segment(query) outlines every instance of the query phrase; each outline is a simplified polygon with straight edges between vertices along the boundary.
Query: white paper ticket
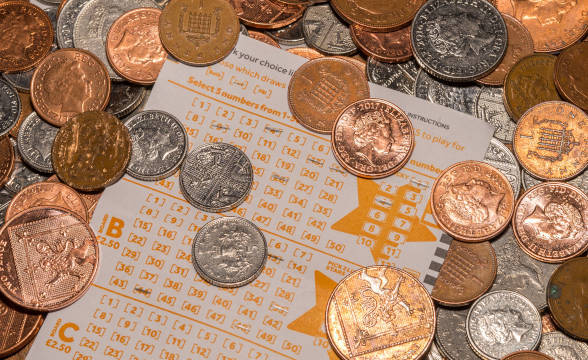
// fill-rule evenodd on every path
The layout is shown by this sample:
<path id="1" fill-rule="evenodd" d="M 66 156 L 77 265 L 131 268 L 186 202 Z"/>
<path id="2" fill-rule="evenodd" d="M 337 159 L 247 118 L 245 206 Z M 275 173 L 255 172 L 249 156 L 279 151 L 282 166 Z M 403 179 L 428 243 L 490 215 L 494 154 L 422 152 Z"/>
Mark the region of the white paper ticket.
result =
<path id="1" fill-rule="evenodd" d="M 91 224 L 101 244 L 100 269 L 94 284 L 82 299 L 70 307 L 49 315 L 29 354 L 28 359 L 165 359 L 258 360 L 281 359 L 335 359 L 325 334 L 324 314 L 329 295 L 339 280 L 358 267 L 374 264 L 390 264 L 411 272 L 431 290 L 449 243 L 436 226 L 428 205 L 429 193 L 435 178 L 447 166 L 461 160 L 483 158 L 493 129 L 482 120 L 370 83 L 371 96 L 388 100 L 400 106 L 410 117 L 415 128 L 416 146 L 410 161 L 398 174 L 378 181 L 357 178 L 343 170 L 332 155 L 329 137 L 313 133 L 298 125 L 289 112 L 286 95 L 290 75 L 307 60 L 242 36 L 237 47 L 227 59 L 211 67 L 193 67 L 167 60 L 146 108 L 164 110 L 178 117 L 185 125 L 192 147 L 205 142 L 228 142 L 243 149 L 253 164 L 255 178 L 251 194 L 240 207 L 226 214 L 212 214 L 197 210 L 186 202 L 180 192 L 177 175 L 158 182 L 142 182 L 127 176 L 105 191 L 95 211 Z M 191 263 L 191 242 L 199 228 L 211 219 L 228 215 L 245 217 L 258 225 L 266 237 L 270 255 L 262 275 L 250 285 L 236 289 L 222 289 L 208 284 L 198 276 Z"/>

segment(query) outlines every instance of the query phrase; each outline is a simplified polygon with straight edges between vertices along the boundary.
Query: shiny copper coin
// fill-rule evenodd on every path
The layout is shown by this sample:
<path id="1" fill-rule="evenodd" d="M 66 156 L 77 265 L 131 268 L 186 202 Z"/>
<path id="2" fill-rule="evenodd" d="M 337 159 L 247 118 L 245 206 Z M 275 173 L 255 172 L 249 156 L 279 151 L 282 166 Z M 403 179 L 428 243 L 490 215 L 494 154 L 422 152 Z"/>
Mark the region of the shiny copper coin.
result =
<path id="1" fill-rule="evenodd" d="M 332 58 L 336 58 L 344 60 L 350 63 L 358 68 L 364 76 L 366 82 L 368 81 L 367 77 L 366 68 L 367 65 L 365 61 L 359 59 L 354 56 L 354 57 L 345 56 L 341 56 L 337 55 L 338 56 L 332 56 Z"/>
<path id="2" fill-rule="evenodd" d="M 21 103 L 21 112 L 19 118 L 17 122 L 9 132 L 9 135 L 16 139 L 18 135 L 18 132 L 23 121 L 31 114 L 33 110 L 32 105 L 30 94 L 18 91 L 18 93 Z"/>
<path id="3" fill-rule="evenodd" d="M 253 28 L 266 29 L 276 29 L 284 27 L 294 22 L 302 17 L 306 6 L 297 4 L 288 4 L 274 0 L 224 0 L 229 2 L 233 7 L 242 23 Z"/>
<path id="4" fill-rule="evenodd" d="M 332 144 L 333 152 L 337 160 L 346 170 L 355 175 L 366 178 L 382 178 L 398 172 L 407 162 L 414 148 L 414 132 L 412 124 L 408 116 L 397 106 L 382 99 L 365 99 L 354 102 L 341 112 L 333 129 L 332 136 Z"/>
<path id="5" fill-rule="evenodd" d="M 433 299 L 445 306 L 461 306 L 469 304 L 485 293 L 492 285 L 497 273 L 497 259 L 493 247 L 486 241 L 479 243 L 467 243 L 454 240 L 451 244 L 440 271 L 431 294 Z"/>
<path id="6" fill-rule="evenodd" d="M 4 358 L 15 353 L 28 344 L 35 337 L 43 322 L 43 316 L 37 313 L 33 313 L 19 309 L 10 303 L 6 301 L 0 295 L 0 358 Z"/>
<path id="7" fill-rule="evenodd" d="M 519 162 L 530 174 L 539 179 L 563 181 L 568 180 L 582 173 L 588 166 L 588 115 L 577 107 L 569 103 L 561 101 L 549 101 L 535 106 L 526 112 L 519 121 L 516 128 L 513 141 L 514 152 Z"/>
<path id="8" fill-rule="evenodd" d="M 8 136 L 6 135 L 0 137 L 0 187 L 4 186 L 8 181 L 13 171 L 15 163 L 15 156 L 14 147 L 11 142 Z"/>
<path id="9" fill-rule="evenodd" d="M 506 51 L 500 64 L 488 75 L 475 81 L 481 84 L 495 86 L 503 86 L 507 74 L 514 65 L 521 59 L 529 55 L 532 55 L 534 51 L 533 42 L 531 35 L 524 25 L 515 18 L 511 16 L 502 14 L 507 28 L 508 41 Z"/>
<path id="10" fill-rule="evenodd" d="M 557 182 L 545 182 L 531 188 L 524 193 L 517 203 L 513 220 L 513 229 L 518 243 L 522 250 L 532 257 L 543 262 L 556 263 L 578 256 L 588 249 L 588 197 L 583 191 L 569 184 Z"/>
<path id="11" fill-rule="evenodd" d="M 351 25 L 351 36 L 354 42 L 361 51 L 368 56 L 371 56 L 380 61 L 391 63 L 403 62 L 409 60 L 412 56 L 411 40 L 410 38 L 411 30 L 410 26 L 391 32 L 369 32 L 357 25 Z"/>
<path id="12" fill-rule="evenodd" d="M 444 170 L 434 183 L 431 198 L 431 206 L 434 217 L 441 228 L 451 236 L 459 240 L 469 242 L 479 242 L 491 239 L 501 233 L 507 226 L 511 219 L 514 209 L 514 192 L 507 179 L 499 170 L 488 164 L 478 161 L 464 161 L 455 164 Z"/>
<path id="13" fill-rule="evenodd" d="M 287 49 L 288 52 L 305 58 L 309 60 L 311 60 L 321 58 L 325 56 L 321 54 L 321 53 L 314 49 L 306 47 L 298 47 L 294 48 L 291 48 Z"/>
<path id="14" fill-rule="evenodd" d="M 163 47 L 159 35 L 159 21 L 161 10 L 153 8 L 139 8 L 130 11 L 121 16 L 111 26 L 106 39 L 106 52 L 113 69 L 121 76 L 131 82 L 144 85 L 154 84 L 167 57 L 167 53 Z"/>
<path id="15" fill-rule="evenodd" d="M 565 332 L 574 337 L 584 341 L 588 341 L 588 296 L 586 296 L 588 287 L 588 257 L 582 257 L 570 260 L 559 266 L 553 274 L 547 286 L 547 301 L 553 319 L 558 326 Z"/>
<path id="16" fill-rule="evenodd" d="M 557 331 L 558 329 L 549 313 L 545 313 L 547 314 L 543 314 L 541 318 L 542 322 L 542 334 L 553 332 Z"/>
<path id="17" fill-rule="evenodd" d="M 346 21 L 351 24 L 355 24 L 364 28 L 368 31 L 379 32 L 385 32 L 397 30 L 409 24 L 426 0 L 414 0 L 410 1 L 402 0 L 331 0 L 330 4 L 337 13 Z"/>
<path id="18" fill-rule="evenodd" d="M 494 0 L 495 5 L 500 12 L 516 17 L 530 32 L 534 40 L 534 47 L 536 52 L 553 52 L 561 50 L 572 45 L 577 41 L 581 39 L 588 29 L 588 2 L 581 0 L 531 0 L 527 1 L 515 0 Z"/>
<path id="19" fill-rule="evenodd" d="M 281 48 L 281 47 L 278 42 L 268 35 L 264 33 L 256 31 L 249 30 L 248 32 L 248 36 L 252 38 L 265 43 L 272 46 L 279 48 Z"/>
<path id="20" fill-rule="evenodd" d="M 563 51 L 558 57 L 555 66 L 555 84 L 561 95 L 567 100 L 573 103 L 585 111 L 588 111 L 588 42 L 581 42 Z"/>
<path id="21" fill-rule="evenodd" d="M 10 301 L 24 308 L 37 311 L 54 311 L 70 305 L 76 301 L 86 292 L 94 278 L 98 267 L 99 253 L 98 243 L 90 226 L 82 219 L 65 209 L 43 207 L 26 210 L 5 223 L 0 232 L 0 242 L 3 246 L 0 257 L 0 290 Z"/>
<path id="22" fill-rule="evenodd" d="M 333 348 L 342 359 L 360 359 L 364 360 L 387 359 L 417 360 L 426 353 L 434 337 L 436 316 L 433 302 L 424 286 L 410 274 L 402 270 L 387 266 L 371 266 L 357 270 L 343 279 L 334 290 L 329 299 L 326 311 L 326 325 L 328 338 Z"/>
<path id="23" fill-rule="evenodd" d="M 535 351 L 530 351 L 527 350 L 523 351 L 519 351 L 508 355 L 503 358 L 502 360 L 554 360 L 553 358 L 545 354 Z"/>
<path id="24" fill-rule="evenodd" d="M 505 107 L 510 116 L 516 121 L 529 109 L 535 105 L 546 101 L 561 100 L 556 88 L 554 78 L 554 69 L 557 58 L 553 55 L 541 54 L 537 54 L 524 57 L 512 67 L 505 78 L 503 95 Z"/>
<path id="25" fill-rule="evenodd" d="M 64 184 L 52 182 L 40 182 L 28 186 L 19 192 L 12 200 L 6 210 L 5 220 L 8 221 L 18 214 L 30 208 L 37 207 L 58 207 L 66 209 L 74 213 L 87 222 L 89 220 L 86 206 L 79 194 L 75 190 Z"/>
<path id="26" fill-rule="evenodd" d="M 123 175 L 129 161 L 131 152 L 131 139 L 127 128 L 115 117 L 108 113 L 100 111 L 93 111 L 79 114 L 62 127 L 57 134 L 52 149 L 52 159 L 55 172 L 62 181 L 75 189 L 85 191 L 92 191 L 99 190 L 114 183 Z"/>
<path id="27" fill-rule="evenodd" d="M 66 122 L 79 113 L 94 110 L 102 110 L 107 106 L 110 93 L 110 78 L 104 64 L 93 54 L 84 50 L 69 48 L 55 51 L 47 56 L 39 65 L 35 71 L 31 83 L 31 97 L 33 106 L 40 117 L 55 126 L 63 126 Z"/>
<path id="28" fill-rule="evenodd" d="M 53 43 L 54 34 L 50 18 L 43 10 L 36 6 L 24 1 L 8 1 L 0 3 L 0 43 L 0 71 L 5 72 L 17 72 L 31 69 L 41 61 L 49 52 Z"/>
<path id="29" fill-rule="evenodd" d="M 162 44 L 175 58 L 190 65 L 207 66 L 218 62 L 230 54 L 238 40 L 240 28 L 239 22 L 234 10 L 226 0 L 173 0 L 166 5 L 160 17 L 159 31 Z"/>

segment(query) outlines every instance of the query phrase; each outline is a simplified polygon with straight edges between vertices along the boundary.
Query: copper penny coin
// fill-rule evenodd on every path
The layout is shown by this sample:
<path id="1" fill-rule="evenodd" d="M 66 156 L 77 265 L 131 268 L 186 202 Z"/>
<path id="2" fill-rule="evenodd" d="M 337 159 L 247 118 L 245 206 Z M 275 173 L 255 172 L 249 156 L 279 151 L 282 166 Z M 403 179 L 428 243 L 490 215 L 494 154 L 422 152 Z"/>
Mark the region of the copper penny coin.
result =
<path id="1" fill-rule="evenodd" d="M 451 244 L 440 271 L 431 294 L 432 298 L 442 305 L 451 307 L 467 305 L 475 300 L 482 295 L 492 286 L 497 273 L 497 259 L 493 248 L 488 241 L 477 243 L 467 243 L 454 240 Z"/>
<path id="2" fill-rule="evenodd" d="M 585 111 L 588 111 L 588 42 L 581 42 L 565 50 L 558 56 L 555 67 L 555 84 L 561 95 L 567 100 L 573 103 Z"/>
<path id="3" fill-rule="evenodd" d="M 35 71 L 31 83 L 31 98 L 33 106 L 40 117 L 55 126 L 63 126 L 66 122 L 79 113 L 94 110 L 103 110 L 108 104 L 110 92 L 110 78 L 107 70 L 103 63 L 93 54 L 84 50 L 69 48 L 55 51 L 47 56 L 39 65 Z"/>
<path id="4" fill-rule="evenodd" d="M 516 17 L 530 32 L 534 40 L 534 47 L 536 52 L 553 52 L 561 50 L 572 45 L 576 42 L 581 39 L 588 29 L 588 2 L 580 0 L 534 0 L 530 1 L 510 0 L 494 0 L 494 4 L 500 12 Z"/>
<path id="5" fill-rule="evenodd" d="M 75 190 L 64 184 L 57 182 L 40 182 L 28 186 L 19 192 L 12 200 L 6 210 L 6 222 L 18 214 L 30 208 L 37 207 L 58 207 L 66 209 L 74 213 L 87 222 L 89 220 L 86 206 L 79 194 Z"/>
<path id="6" fill-rule="evenodd" d="M 108 113 L 100 111 L 92 111 L 78 114 L 58 131 L 52 149 L 52 159 L 55 172 L 62 181 L 75 189 L 83 191 L 92 191 L 99 190 L 117 181 L 124 173 L 130 158 L 131 150 L 131 140 L 127 127 L 115 117 Z"/>
<path id="7" fill-rule="evenodd" d="M 580 257 L 566 262 L 559 266 L 553 274 L 547 286 L 547 301 L 553 319 L 558 326 L 565 332 L 574 337 L 584 341 L 588 341 L 588 297 L 586 295 L 588 287 L 588 257 Z"/>
<path id="8" fill-rule="evenodd" d="M 536 54 L 525 57 L 518 61 L 510 70 L 505 78 L 503 95 L 505 107 L 510 116 L 516 121 L 529 109 L 535 105 L 546 101 L 561 100 L 556 88 L 554 78 L 554 69 L 557 58 L 553 55 L 541 54 Z"/>
<path id="9" fill-rule="evenodd" d="M 279 48 L 281 48 L 281 47 L 278 42 L 268 35 L 264 33 L 256 31 L 248 30 L 248 35 L 249 37 L 265 43 L 272 46 Z"/>
<path id="10" fill-rule="evenodd" d="M 84 192 L 78 193 L 84 203 L 87 210 L 88 216 L 88 222 L 90 221 L 93 215 L 94 211 L 101 196 L 104 191 L 96 191 L 92 192 Z M 61 183 L 57 175 L 53 175 L 47 179 L 46 178 L 46 182 L 52 182 Z"/>
<path id="11" fill-rule="evenodd" d="M 476 80 L 479 83 L 492 86 L 503 86 L 507 74 L 514 65 L 516 63 L 522 58 L 534 54 L 533 40 L 529 32 L 522 23 L 515 18 L 511 16 L 503 14 L 502 16 L 506 24 L 508 39 L 506 52 L 499 65 L 488 75 L 480 79 Z"/>
<path id="12" fill-rule="evenodd" d="M 359 59 L 354 56 L 355 57 L 344 56 L 338 55 L 336 56 L 332 56 L 332 58 L 336 58 L 344 60 L 351 63 L 351 64 L 355 66 L 360 70 L 364 77 L 366 82 L 368 82 L 366 70 L 367 63 L 362 59 Z"/>
<path id="13" fill-rule="evenodd" d="M 509 225 L 514 209 L 514 192 L 507 179 L 501 172 L 494 167 L 483 162 L 470 160 L 457 163 L 449 167 L 442 172 L 435 182 L 432 189 L 431 206 L 434 217 L 441 228 L 451 236 L 459 240 L 467 242 L 479 242 L 491 239 L 499 234 Z"/>
<path id="14" fill-rule="evenodd" d="M 413 127 L 409 117 L 397 106 L 382 99 L 364 99 L 351 104 L 341 112 L 333 129 L 332 136 L 332 144 L 333 152 L 337 160 L 346 170 L 355 175 L 366 178 L 382 178 L 396 173 L 405 165 L 413 151 L 415 139 Z"/>
<path id="15" fill-rule="evenodd" d="M 561 101 L 548 101 L 535 106 L 527 111 L 518 122 L 513 139 L 513 147 L 515 155 L 520 163 L 530 174 L 539 179 L 562 181 L 568 180 L 582 173 L 588 166 L 588 115 L 577 107 L 569 103 Z"/>
<path id="16" fill-rule="evenodd" d="M 207 66 L 218 62 L 230 54 L 238 40 L 240 28 L 239 21 L 234 10 L 226 0 L 174 0 L 166 5 L 160 17 L 159 26 L 159 31 L 162 44 L 175 58 L 187 64 L 199 66 Z"/>
<path id="17" fill-rule="evenodd" d="M 131 82 L 143 85 L 154 84 L 167 57 L 167 53 L 163 47 L 159 35 L 159 21 L 161 10 L 153 8 L 139 8 L 130 11 L 121 16 L 111 26 L 106 39 L 106 53 L 109 61 L 116 73 Z"/>
<path id="18" fill-rule="evenodd" d="M 554 360 L 553 358 L 545 354 L 535 351 L 531 351 L 526 350 L 522 351 L 519 351 L 508 355 L 501 359 L 504 360 Z"/>
<path id="19" fill-rule="evenodd" d="M 588 249 L 588 197 L 583 191 L 569 184 L 558 182 L 546 182 L 535 186 L 526 191 L 518 201 L 513 218 L 513 229 L 518 243 L 522 250 L 532 257 L 543 262 L 556 263 L 578 256 Z"/>
<path id="20" fill-rule="evenodd" d="M 24 1 L 8 1 L 0 3 L 0 27 L 2 31 L 0 35 L 0 71 L 5 72 L 18 72 L 31 69 L 43 59 L 49 52 L 53 43 L 54 34 L 50 18 L 43 10 L 36 6 Z"/>
<path id="21" fill-rule="evenodd" d="M 5 135 L 0 137 L 0 187 L 4 186 L 9 180 L 14 168 L 15 164 L 15 155 L 14 148 L 8 136 Z"/>
<path id="22" fill-rule="evenodd" d="M 402 0 L 331 0 L 330 4 L 333 8 L 347 23 L 359 25 L 369 31 L 378 32 L 385 32 L 397 30 L 409 24 L 426 0 L 414 0 L 410 1 Z"/>
<path id="23" fill-rule="evenodd" d="M 327 57 L 312 60 L 300 66 L 291 78 L 288 89 L 288 101 L 290 109 L 299 123 L 313 131 L 325 134 L 331 133 L 338 114 L 347 106 L 355 101 L 369 97 L 369 87 L 366 77 L 358 67 L 348 61 L 336 58 Z"/>
<path id="24" fill-rule="evenodd" d="M 336 286 L 329 299 L 326 311 L 326 327 L 329 340 L 333 348 L 342 359 L 392 359 L 415 360 L 420 359 L 427 351 L 434 337 L 436 316 L 433 302 L 427 291 L 421 283 L 407 272 L 396 268 L 381 265 L 365 267 L 355 271 L 346 277 Z"/>
<path id="25" fill-rule="evenodd" d="M 321 53 L 314 49 L 306 47 L 297 47 L 293 48 L 290 48 L 286 50 L 290 53 L 303 57 L 309 60 L 318 59 L 318 58 L 322 58 L 325 56 L 321 54 Z"/>
<path id="26" fill-rule="evenodd" d="M 6 301 L 0 295 L 0 358 L 4 358 L 15 353 L 28 344 L 35 337 L 43 322 L 43 317 L 41 314 L 25 311 L 16 307 L 12 304 Z"/>
<path id="27" fill-rule="evenodd" d="M 31 99 L 30 94 L 18 91 L 18 95 L 20 99 L 21 105 L 21 112 L 19 118 L 17 122 L 9 132 L 9 135 L 16 139 L 18 135 L 19 130 L 22 123 L 33 111 Z"/>
<path id="28" fill-rule="evenodd" d="M 99 255 L 98 243 L 90 226 L 82 219 L 65 209 L 44 207 L 27 210 L 17 215 L 6 223 L 0 230 L 0 242 L 3 246 L 0 257 L 0 290 L 12 303 L 27 309 L 46 312 L 60 309 L 70 305 L 76 301 L 86 292 L 94 278 L 98 267 Z"/>
<path id="29" fill-rule="evenodd" d="M 276 29 L 284 27 L 295 22 L 303 16 L 306 6 L 298 4 L 288 4 L 274 0 L 224 0 L 231 4 L 242 23 L 253 28 L 266 29 Z"/>
<path id="30" fill-rule="evenodd" d="M 354 42 L 361 51 L 368 56 L 371 56 L 378 60 L 383 62 L 394 63 L 403 62 L 408 60 L 412 57 L 411 38 L 411 30 L 410 26 L 401 29 L 396 31 L 388 32 L 369 32 L 360 26 L 356 25 L 351 25 L 351 36 Z"/>
<path id="31" fill-rule="evenodd" d="M 542 324 L 542 334 L 559 331 L 558 330 L 558 329 L 549 313 L 544 313 L 541 318 Z"/>

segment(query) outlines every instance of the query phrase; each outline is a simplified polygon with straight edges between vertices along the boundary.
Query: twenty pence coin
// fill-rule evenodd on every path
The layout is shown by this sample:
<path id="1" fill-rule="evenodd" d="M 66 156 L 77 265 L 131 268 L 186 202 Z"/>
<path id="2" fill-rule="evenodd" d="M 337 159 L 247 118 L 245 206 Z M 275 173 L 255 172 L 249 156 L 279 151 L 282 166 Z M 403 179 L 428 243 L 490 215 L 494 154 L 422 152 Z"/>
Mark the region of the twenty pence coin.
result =
<path id="1" fill-rule="evenodd" d="M 0 344 L 0 357 L 3 358 L 15 353 L 30 342 L 35 337 L 43 322 L 43 317 L 41 314 L 24 311 L 11 304 L 0 297 L 0 338 L 2 341 Z"/>
<path id="2" fill-rule="evenodd" d="M 558 57 L 555 67 L 555 84 L 561 95 L 566 99 L 586 111 L 588 111 L 588 75 L 588 60 L 588 43 L 582 42 L 563 51 Z"/>

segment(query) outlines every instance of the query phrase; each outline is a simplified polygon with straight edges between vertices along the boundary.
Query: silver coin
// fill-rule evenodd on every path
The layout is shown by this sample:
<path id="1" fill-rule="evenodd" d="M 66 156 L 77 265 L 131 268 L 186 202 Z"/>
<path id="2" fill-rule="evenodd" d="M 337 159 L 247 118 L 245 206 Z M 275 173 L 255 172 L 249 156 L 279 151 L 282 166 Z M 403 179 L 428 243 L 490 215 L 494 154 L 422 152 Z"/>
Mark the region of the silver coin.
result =
<path id="1" fill-rule="evenodd" d="M 262 271 L 267 259 L 267 245 L 264 235 L 255 224 L 243 218 L 237 217 L 221 217 L 207 223 L 199 230 L 194 239 L 192 247 L 192 256 L 194 268 L 203 279 L 216 286 L 230 288 L 244 286 L 257 278 Z"/>
<path id="2" fill-rule="evenodd" d="M 61 0 L 40 0 L 44 3 L 55 5 L 59 5 L 61 2 Z"/>
<path id="3" fill-rule="evenodd" d="M 14 195 L 10 193 L 4 189 L 0 189 L 0 228 L 4 223 L 5 219 L 6 211 Z"/>
<path id="4" fill-rule="evenodd" d="M 428 353 L 427 354 L 425 359 L 423 360 L 444 360 L 444 359 L 437 347 L 435 343 L 434 342 L 432 343 Z"/>
<path id="5" fill-rule="evenodd" d="M 305 11 L 302 22 L 304 37 L 308 45 L 328 55 L 349 55 L 357 52 L 357 48 L 353 42 L 350 33 L 348 25 L 342 22 L 335 14 L 329 4 L 324 5 L 310 6 Z"/>
<path id="6" fill-rule="evenodd" d="M 305 43 L 304 33 L 302 27 L 302 19 L 300 19 L 295 22 L 282 28 L 275 30 L 267 31 L 266 33 L 280 44 L 288 46 L 292 46 L 301 45 Z"/>
<path id="7" fill-rule="evenodd" d="M 2 73 L 2 77 L 15 88 L 19 91 L 29 93 L 30 91 L 30 86 L 32 77 L 36 68 L 26 71 L 22 72 L 10 73 Z"/>
<path id="8" fill-rule="evenodd" d="M 476 116 L 495 127 L 494 137 L 506 143 L 512 143 L 516 128 L 516 124 L 508 114 L 504 106 L 503 93 L 503 88 L 499 87 L 483 87 L 479 93 L 475 103 L 476 112 Z"/>
<path id="9" fill-rule="evenodd" d="M 202 210 L 210 212 L 221 212 L 233 209 L 243 202 L 249 193 L 253 182 L 253 176 L 252 165 L 246 154 L 236 147 L 225 143 L 209 143 L 200 146 L 188 154 L 180 172 L 180 187 L 187 200 L 194 206 Z"/>
<path id="10" fill-rule="evenodd" d="M 540 343 L 542 326 L 541 317 L 537 309 L 530 300 L 516 292 L 501 290 L 488 293 L 479 298 L 471 307 L 468 313 L 466 321 L 466 329 L 468 341 L 473 350 L 482 357 L 493 360 L 498 360 L 511 353 L 524 350 L 534 350 Z"/>
<path id="11" fill-rule="evenodd" d="M 154 181 L 168 177 L 177 171 L 186 155 L 188 146 L 188 138 L 185 129 L 178 119 L 166 112 L 154 110 L 137 113 L 126 121 L 125 125 L 129 130 L 132 143 L 131 159 L 126 171 L 130 175 L 141 180 Z"/>
<path id="12" fill-rule="evenodd" d="M 573 339 L 560 332 L 552 332 L 543 334 L 539 348 L 539 351 L 550 356 L 555 360 L 584 360 L 588 359 L 588 344 L 584 342 Z"/>
<path id="13" fill-rule="evenodd" d="M 581 174 L 574 178 L 565 182 L 571 185 L 575 186 L 583 191 L 583 192 L 588 193 L 588 170 L 584 170 Z M 530 188 L 543 182 L 543 181 L 535 178 L 529 174 L 526 170 L 521 169 L 523 189 L 527 190 Z"/>
<path id="14" fill-rule="evenodd" d="M 107 0 L 91 0 L 85 4 L 75 20 L 73 35 L 74 47 L 87 50 L 95 54 L 103 63 L 107 69 L 111 79 L 115 81 L 123 81 L 123 78 L 116 74 L 110 65 L 106 53 L 105 44 L 108 31 L 115 20 L 125 13 L 131 10 L 142 7 L 158 8 L 156 4 L 151 0 L 119 0 L 115 1 Z"/>
<path id="15" fill-rule="evenodd" d="M 39 173 L 24 163 L 20 155 L 16 142 L 11 140 L 14 148 L 15 156 L 14 170 L 13 170 L 7 183 L 5 184 L 4 189 L 12 194 L 16 194 L 21 191 L 25 187 L 38 182 L 45 181 L 48 177 Z"/>
<path id="16" fill-rule="evenodd" d="M 558 265 L 541 262 L 532 258 L 522 251 L 517 242 L 511 226 L 499 237 L 491 242 L 496 254 L 498 263 L 497 274 L 493 285 L 490 291 L 503 290 L 509 290 L 521 294 L 527 298 L 541 311 L 547 308 L 546 295 L 546 290 L 548 281 Z"/>
<path id="17" fill-rule="evenodd" d="M 0 78 L 0 136 L 4 135 L 10 131 L 15 126 L 18 121 L 22 108 L 21 102 L 16 89 L 6 81 Z"/>
<path id="18" fill-rule="evenodd" d="M 475 102 L 481 87 L 474 84 L 452 84 L 438 80 L 432 77 L 426 72 L 420 69 L 417 75 L 414 88 L 414 95 L 418 97 L 443 106 L 451 108 L 458 111 L 472 115 L 475 114 Z"/>
<path id="19" fill-rule="evenodd" d="M 54 173 L 51 158 L 51 152 L 54 140 L 59 130 L 60 129 L 42 120 L 34 110 L 22 123 L 18 133 L 17 144 L 20 155 L 25 162 L 34 169 L 43 173 Z"/>
<path id="20" fill-rule="evenodd" d="M 507 47 L 507 32 L 506 25 L 500 13 L 488 0 L 472 0 L 461 2 L 453 0 L 427 1 L 416 14 L 412 24 L 411 35 L 411 40 L 414 56 L 419 64 L 428 72 L 434 76 L 449 81 L 462 82 L 471 81 L 482 77 L 491 72 L 501 62 Z"/>
<path id="21" fill-rule="evenodd" d="M 73 35 L 75 22 L 81 10 L 90 0 L 68 0 L 59 13 L 57 20 L 56 32 L 57 42 L 60 48 L 73 48 L 74 46 Z"/>
<path id="22" fill-rule="evenodd" d="M 366 70 L 369 81 L 385 87 L 405 93 L 410 95 L 414 95 L 414 90 L 416 79 L 419 69 L 418 64 L 412 59 L 406 62 L 400 63 L 387 63 L 381 62 L 372 57 L 369 57 L 366 66 Z"/>
<path id="23" fill-rule="evenodd" d="M 466 325 L 466 320 L 469 308 L 457 310 L 439 307 L 437 311 L 437 319 L 435 337 L 439 350 L 448 360 L 480 360 L 480 357 L 475 354 L 470 347 L 467 340 Z"/>
<path id="24" fill-rule="evenodd" d="M 116 82 L 111 84 L 111 89 L 109 102 L 105 110 L 105 111 L 110 113 L 120 119 L 133 112 L 141 103 L 146 93 L 146 87 L 126 82 Z"/>
<path id="25" fill-rule="evenodd" d="M 495 138 L 492 138 L 486 153 L 484 157 L 483 161 L 497 168 L 508 180 L 514 192 L 514 199 L 518 198 L 521 186 L 521 174 L 519 165 L 513 153 L 501 142 Z"/>

